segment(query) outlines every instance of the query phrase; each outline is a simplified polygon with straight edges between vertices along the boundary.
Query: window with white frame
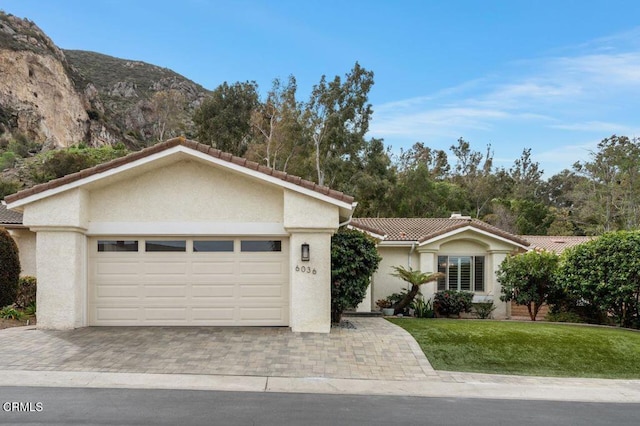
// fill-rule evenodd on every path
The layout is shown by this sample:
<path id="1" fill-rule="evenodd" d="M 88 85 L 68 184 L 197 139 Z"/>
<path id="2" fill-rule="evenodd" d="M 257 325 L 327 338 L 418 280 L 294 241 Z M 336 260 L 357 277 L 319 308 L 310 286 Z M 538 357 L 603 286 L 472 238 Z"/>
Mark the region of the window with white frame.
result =
<path id="1" fill-rule="evenodd" d="M 437 280 L 438 291 L 443 290 L 450 290 L 484 292 L 484 287 L 485 256 L 467 256 L 453 255 L 451 256 L 438 256 L 438 272 L 444 273 L 445 277 Z"/>

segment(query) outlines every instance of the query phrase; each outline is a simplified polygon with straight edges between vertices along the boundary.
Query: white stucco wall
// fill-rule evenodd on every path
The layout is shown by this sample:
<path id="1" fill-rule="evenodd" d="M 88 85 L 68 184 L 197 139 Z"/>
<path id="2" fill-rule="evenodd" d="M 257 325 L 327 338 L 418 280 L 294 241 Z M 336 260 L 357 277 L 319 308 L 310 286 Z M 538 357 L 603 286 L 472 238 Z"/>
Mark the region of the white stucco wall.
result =
<path id="1" fill-rule="evenodd" d="M 372 279 L 372 289 L 371 306 L 372 310 L 376 310 L 380 309 L 374 304 L 377 300 L 385 298 L 391 294 L 407 288 L 406 283 L 402 280 L 391 275 L 393 272 L 393 266 L 400 266 L 409 267 L 409 253 L 412 247 L 390 247 L 378 246 L 378 251 L 382 259 L 377 270 Z M 420 269 L 419 256 L 418 252 L 414 251 L 411 256 L 411 267 L 414 269 Z"/>
<path id="2" fill-rule="evenodd" d="M 36 234 L 26 229 L 10 229 L 9 232 L 13 239 L 15 240 L 19 250 L 19 255 L 21 266 L 21 276 L 37 276 L 36 257 Z"/>
<path id="3" fill-rule="evenodd" d="M 289 190 L 285 190 L 284 195 L 284 226 L 288 228 L 337 229 L 339 221 L 339 211 L 338 207 L 326 203 Z"/>
<path id="4" fill-rule="evenodd" d="M 292 332 L 312 332 L 329 333 L 331 326 L 331 236 L 337 229 L 339 222 L 339 208 L 321 201 L 286 189 L 284 195 L 284 227 L 290 234 L 291 255 L 290 259 L 291 293 L 291 313 L 290 317 Z M 304 242 L 310 245 L 310 262 L 301 262 L 301 246 Z"/>
<path id="5" fill-rule="evenodd" d="M 86 229 L 89 216 L 89 194 L 85 189 L 77 188 L 53 196 L 36 201 L 24 207 L 23 218 L 23 225 L 29 227 L 76 227 Z"/>
<path id="6" fill-rule="evenodd" d="M 290 325 L 293 332 L 308 332 L 329 333 L 331 328 L 331 254 L 330 249 L 331 233 L 301 232 L 293 232 L 290 238 L 291 255 L 290 260 L 290 275 L 291 279 L 290 296 Z M 310 245 L 310 261 L 301 262 L 301 246 L 304 242 Z"/>
<path id="7" fill-rule="evenodd" d="M 106 187 L 93 190 L 90 197 L 90 216 L 92 222 L 278 222 L 282 223 L 283 213 L 283 200 L 282 189 L 233 172 L 224 170 L 194 161 L 182 160 Z"/>
<path id="8" fill-rule="evenodd" d="M 42 230 L 37 233 L 37 261 L 38 281 L 37 298 L 38 320 L 37 327 L 43 329 L 68 329 L 86 326 L 86 291 L 87 287 L 86 272 L 86 238 L 82 233 L 69 231 L 46 231 Z"/>

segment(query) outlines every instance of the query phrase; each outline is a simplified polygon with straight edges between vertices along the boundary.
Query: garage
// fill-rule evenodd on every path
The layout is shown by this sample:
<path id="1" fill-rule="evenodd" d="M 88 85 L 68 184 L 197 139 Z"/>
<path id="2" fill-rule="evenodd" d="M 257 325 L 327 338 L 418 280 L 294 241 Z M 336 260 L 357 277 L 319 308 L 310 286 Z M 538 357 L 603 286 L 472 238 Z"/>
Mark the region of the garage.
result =
<path id="1" fill-rule="evenodd" d="M 89 265 L 88 326 L 138 326 L 149 325 L 186 326 L 289 326 L 288 243 L 287 238 L 225 237 L 110 237 L 88 238 Z"/>
<path id="2" fill-rule="evenodd" d="M 23 226 L 35 234 L 35 256 L 38 284 L 38 328 L 58 330 L 89 326 L 287 326 L 294 332 L 331 332 L 331 237 L 339 227 L 349 222 L 356 202 L 346 194 L 183 138 L 175 138 L 102 164 L 21 191 L 6 197 L 7 209 L 23 214 Z"/>

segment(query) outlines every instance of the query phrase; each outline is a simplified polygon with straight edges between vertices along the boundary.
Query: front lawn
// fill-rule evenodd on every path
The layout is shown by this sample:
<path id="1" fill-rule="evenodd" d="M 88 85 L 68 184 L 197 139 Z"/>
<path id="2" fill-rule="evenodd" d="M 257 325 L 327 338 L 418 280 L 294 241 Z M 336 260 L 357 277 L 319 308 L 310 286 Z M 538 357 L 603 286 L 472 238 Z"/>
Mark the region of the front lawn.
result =
<path id="1" fill-rule="evenodd" d="M 622 329 L 586 326 L 535 323 L 470 320 L 430 319 L 405 319 L 396 318 L 388 320 L 403 328 L 413 335 L 436 370 L 523 375 L 640 379 L 640 332 Z"/>

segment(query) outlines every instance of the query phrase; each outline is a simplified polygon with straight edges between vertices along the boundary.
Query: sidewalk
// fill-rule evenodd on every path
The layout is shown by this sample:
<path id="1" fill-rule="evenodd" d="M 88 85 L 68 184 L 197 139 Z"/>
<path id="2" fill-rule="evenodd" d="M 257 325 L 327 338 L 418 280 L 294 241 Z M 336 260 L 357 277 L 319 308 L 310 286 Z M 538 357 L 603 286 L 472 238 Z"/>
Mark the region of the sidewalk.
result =
<path id="1" fill-rule="evenodd" d="M 640 403 L 640 380 L 615 380 L 531 377 L 442 372 L 421 381 L 367 380 L 355 379 L 243 376 L 178 374 L 154 374 L 9 370 L 0 372 L 0 382 L 5 386 L 105 388 L 198 390 L 225 391 L 375 395 L 459 398 L 506 399 L 615 403 Z"/>

